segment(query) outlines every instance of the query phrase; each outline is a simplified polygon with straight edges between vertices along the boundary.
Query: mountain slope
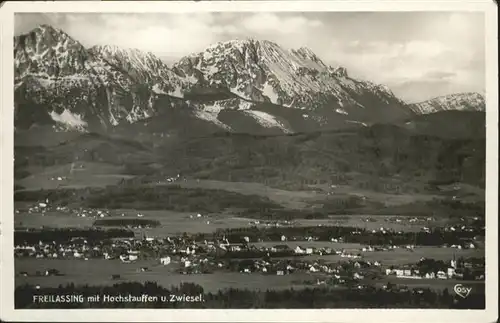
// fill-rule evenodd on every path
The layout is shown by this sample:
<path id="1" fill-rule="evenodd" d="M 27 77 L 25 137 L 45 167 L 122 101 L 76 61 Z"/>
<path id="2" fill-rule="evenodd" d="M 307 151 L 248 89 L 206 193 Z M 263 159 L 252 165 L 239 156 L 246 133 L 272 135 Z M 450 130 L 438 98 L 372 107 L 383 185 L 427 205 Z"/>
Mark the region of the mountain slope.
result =
<path id="1" fill-rule="evenodd" d="M 168 136 L 158 140 L 139 142 L 140 138 L 124 139 L 120 136 L 108 136 L 85 134 L 56 146 L 46 147 L 16 147 L 16 169 L 20 179 L 38 168 L 70 164 L 74 162 L 97 162 L 119 167 L 129 174 L 137 176 L 138 183 L 154 183 L 179 174 L 191 178 L 226 181 L 259 183 L 294 190 L 317 184 L 340 185 L 359 189 L 385 192 L 414 193 L 429 191 L 429 185 L 446 185 L 454 183 L 465 183 L 484 188 L 485 172 L 485 138 L 466 139 L 431 136 L 392 125 L 377 125 L 355 129 L 289 134 L 260 135 L 238 134 L 229 132 L 196 137 Z"/>
<path id="2" fill-rule="evenodd" d="M 410 109 L 417 114 L 427 114 L 442 111 L 454 110 L 465 111 L 485 111 L 485 99 L 481 94 L 473 92 L 466 93 L 460 93 L 443 96 L 410 105 Z"/>

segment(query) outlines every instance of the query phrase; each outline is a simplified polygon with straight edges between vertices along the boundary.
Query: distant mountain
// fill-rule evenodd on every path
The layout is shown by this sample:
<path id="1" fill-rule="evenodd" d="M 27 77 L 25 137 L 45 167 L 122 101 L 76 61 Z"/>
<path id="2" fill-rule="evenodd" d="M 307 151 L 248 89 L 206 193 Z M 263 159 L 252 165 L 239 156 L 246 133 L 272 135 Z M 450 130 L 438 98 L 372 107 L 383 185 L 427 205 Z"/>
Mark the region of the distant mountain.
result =
<path id="1" fill-rule="evenodd" d="M 418 114 L 427 114 L 442 111 L 456 110 L 463 111 L 485 111 L 485 99 L 481 94 L 473 92 L 466 93 L 461 93 L 442 96 L 418 103 L 412 104 L 410 106 L 411 110 Z"/>

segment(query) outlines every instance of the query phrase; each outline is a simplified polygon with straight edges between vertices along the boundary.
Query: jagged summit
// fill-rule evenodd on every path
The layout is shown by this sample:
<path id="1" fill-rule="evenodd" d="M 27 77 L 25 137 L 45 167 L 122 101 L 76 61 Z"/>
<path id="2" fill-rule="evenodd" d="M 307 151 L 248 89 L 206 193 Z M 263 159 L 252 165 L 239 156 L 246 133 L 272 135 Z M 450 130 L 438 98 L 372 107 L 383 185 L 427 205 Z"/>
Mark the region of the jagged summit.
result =
<path id="1" fill-rule="evenodd" d="M 271 41 L 251 39 L 231 40 L 216 43 L 208 47 L 202 52 L 184 57 L 174 66 L 174 70 L 180 75 L 197 78 L 199 82 L 209 85 L 226 87 L 234 94 L 248 101 L 266 102 L 298 109 L 337 108 L 343 113 L 343 109 L 349 106 L 364 106 L 365 103 L 357 102 L 355 96 L 362 96 L 365 91 L 370 91 L 375 101 L 373 105 L 391 102 L 397 105 L 402 103 L 392 93 L 382 86 L 350 78 L 345 68 L 328 66 L 310 49 L 306 47 L 288 50 Z"/>
<path id="2" fill-rule="evenodd" d="M 48 24 L 40 24 L 29 32 L 24 34 L 28 34 L 32 32 L 36 32 L 49 33 L 54 36 L 63 35 L 70 37 L 69 36 L 69 35 L 61 29 Z"/>
<path id="3" fill-rule="evenodd" d="M 139 49 L 135 48 L 126 48 L 115 45 L 111 45 L 105 44 L 107 45 L 98 45 L 92 46 L 89 50 L 94 52 L 98 52 L 102 54 L 113 55 L 133 55 L 137 57 L 153 59 L 156 59 L 156 55 L 149 51 L 143 51 Z"/>

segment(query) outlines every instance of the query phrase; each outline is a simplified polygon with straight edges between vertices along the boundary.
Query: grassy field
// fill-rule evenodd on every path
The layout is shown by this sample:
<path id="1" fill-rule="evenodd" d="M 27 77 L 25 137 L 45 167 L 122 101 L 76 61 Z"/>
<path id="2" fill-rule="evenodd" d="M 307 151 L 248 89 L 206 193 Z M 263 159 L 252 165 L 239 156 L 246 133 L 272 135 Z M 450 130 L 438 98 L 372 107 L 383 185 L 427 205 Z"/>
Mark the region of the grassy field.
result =
<path id="1" fill-rule="evenodd" d="M 248 227 L 255 219 L 236 217 L 231 214 L 202 214 L 202 217 L 197 217 L 197 212 L 186 212 L 146 210 L 119 210 L 104 210 L 114 218 L 124 216 L 128 218 L 137 218 L 137 214 L 143 214 L 141 219 L 156 220 L 162 224 L 158 227 L 141 230 L 152 236 L 160 236 L 171 235 L 184 232 L 193 233 L 199 232 L 204 233 L 212 232 L 218 229 Z M 365 222 L 366 216 L 349 215 L 351 216 L 332 216 L 328 219 L 298 219 L 293 221 L 293 225 L 297 227 L 308 226 L 343 226 L 356 227 L 371 230 L 378 230 L 382 227 L 400 231 L 419 231 L 425 226 L 431 227 L 446 224 L 446 219 L 429 222 L 423 222 L 409 223 L 405 217 L 397 217 L 404 220 L 400 223 L 384 221 L 396 216 L 369 216 L 376 222 Z M 14 217 L 15 226 L 36 227 L 46 226 L 51 227 L 85 227 L 92 226 L 94 218 L 84 217 L 79 217 L 73 214 L 57 211 L 48 211 L 43 215 L 39 213 L 31 213 L 21 212 Z M 16 203 L 16 208 L 22 207 L 26 208 L 30 206 L 25 203 Z"/>
<path id="2" fill-rule="evenodd" d="M 20 227 L 39 228 L 43 226 L 47 227 L 60 228 L 78 228 L 91 227 L 93 222 L 93 218 L 83 217 L 79 217 L 75 215 L 70 214 L 57 211 L 52 212 L 48 212 L 44 214 L 40 213 L 32 213 L 22 212 L 14 215 L 14 227 Z"/>
<path id="3" fill-rule="evenodd" d="M 225 288 L 246 288 L 256 290 L 295 288 L 301 288 L 301 283 L 294 283 L 314 278 L 308 274 L 287 275 L 283 276 L 255 274 L 225 273 L 220 273 L 197 275 L 184 275 L 173 272 L 179 265 L 174 263 L 164 267 L 153 261 L 142 261 L 131 264 L 123 264 L 118 261 L 108 260 L 59 260 L 37 259 L 15 259 L 15 265 L 16 274 L 22 271 L 33 273 L 37 270 L 42 271 L 51 268 L 59 270 L 65 276 L 32 277 L 16 276 L 15 281 L 17 286 L 27 283 L 39 285 L 43 287 L 69 283 L 79 284 L 106 285 L 121 281 L 136 281 L 140 282 L 153 281 L 157 282 L 161 285 L 167 287 L 185 282 L 191 282 L 203 286 L 206 291 L 215 291 Z M 110 280 L 113 273 L 121 276 L 121 280 Z M 147 267 L 152 271 L 146 272 L 140 272 L 140 267 Z"/>
<path id="4" fill-rule="evenodd" d="M 190 188 L 221 189 L 242 194 L 265 196 L 277 203 L 289 208 L 296 209 L 305 208 L 309 205 L 327 198 L 329 193 L 335 196 L 341 196 L 360 195 L 364 196 L 369 200 L 378 201 L 383 203 L 388 206 L 402 205 L 416 201 L 429 201 L 440 196 L 435 194 L 389 194 L 372 191 L 364 189 L 355 188 L 349 185 L 336 185 L 334 188 L 329 185 L 310 185 L 308 190 L 296 190 L 292 191 L 274 188 L 259 183 L 239 182 L 230 182 L 211 180 L 188 180 L 178 182 L 181 187 Z M 164 184 L 154 184 L 158 186 Z M 474 192 L 478 194 L 481 192 Z"/>
<path id="5" fill-rule="evenodd" d="M 120 218 L 121 220 L 123 214 L 125 218 L 134 218 L 138 219 L 137 214 L 144 215 L 139 219 L 150 220 L 155 220 L 160 222 L 160 226 L 146 229 L 136 229 L 135 231 L 140 234 L 145 234 L 152 237 L 164 237 L 179 234 L 184 232 L 191 233 L 206 233 L 213 232 L 219 229 L 235 228 L 244 227 L 249 225 L 249 221 L 237 218 L 227 215 L 204 215 L 201 217 L 197 217 L 197 213 L 187 213 L 171 211 L 148 211 L 126 210 L 114 210 L 108 211 L 111 216 L 103 219 Z M 14 223 L 15 227 L 34 227 L 38 228 L 43 226 L 60 228 L 67 227 L 91 227 L 96 218 L 88 217 L 79 217 L 73 214 L 57 211 L 42 214 L 22 212 L 14 215 Z"/>
<path id="6" fill-rule="evenodd" d="M 238 182 L 228 182 L 212 180 L 189 180 L 177 182 L 182 186 L 180 187 L 189 188 L 221 189 L 246 195 L 257 195 L 266 197 L 277 203 L 289 208 L 295 209 L 299 209 L 307 207 L 308 203 L 326 195 L 326 192 L 300 191 L 290 191 L 272 188 L 260 183 Z"/>
<path id="7" fill-rule="evenodd" d="M 484 249 L 465 249 L 459 250 L 452 248 L 428 247 L 417 247 L 412 252 L 401 248 L 390 251 L 367 252 L 363 253 L 363 259 L 371 261 L 378 261 L 385 265 L 392 265 L 414 263 L 419 261 L 422 257 L 431 258 L 438 260 L 452 260 L 454 253 L 456 257 L 484 257 Z"/>
<path id="8" fill-rule="evenodd" d="M 116 185 L 122 180 L 132 179 L 135 176 L 123 174 L 124 168 L 110 164 L 94 162 L 76 162 L 68 164 L 44 167 L 30 167 L 26 169 L 31 175 L 16 181 L 16 184 L 23 186 L 28 190 L 53 189 L 96 187 L 104 187 L 110 185 Z"/>
<path id="9" fill-rule="evenodd" d="M 363 215 L 348 215 L 346 216 L 330 216 L 329 219 L 298 219 L 293 222 L 297 226 L 312 226 L 316 225 L 329 226 L 335 226 L 356 227 L 368 230 L 378 230 L 382 227 L 386 229 L 391 229 L 396 231 L 409 232 L 420 231 L 425 226 L 430 227 L 441 226 L 447 222 L 447 219 L 437 219 L 434 221 L 408 222 L 411 217 L 405 216 L 393 216 L 389 215 L 387 216 L 377 215 L 373 216 Z M 396 218 L 401 219 L 401 222 L 395 222 Z M 365 221 L 369 217 L 371 221 Z"/>

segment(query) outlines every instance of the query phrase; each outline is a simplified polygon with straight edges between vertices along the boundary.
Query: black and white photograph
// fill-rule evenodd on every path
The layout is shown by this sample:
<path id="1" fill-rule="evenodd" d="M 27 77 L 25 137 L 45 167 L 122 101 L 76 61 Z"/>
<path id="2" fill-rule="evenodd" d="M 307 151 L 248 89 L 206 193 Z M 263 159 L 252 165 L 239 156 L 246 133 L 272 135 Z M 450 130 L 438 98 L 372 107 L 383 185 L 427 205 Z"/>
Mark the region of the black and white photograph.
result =
<path id="1" fill-rule="evenodd" d="M 392 308 L 405 320 L 418 320 L 417 309 L 451 312 L 457 320 L 497 319 L 497 242 L 498 82 L 497 52 L 495 3 L 476 2 L 477 10 L 424 10 L 399 10 L 348 6 L 336 11 L 333 3 L 284 1 L 251 3 L 237 1 L 149 3 L 92 3 L 85 7 L 66 1 L 59 3 L 37 3 L 34 11 L 19 3 L 6 3 L 11 18 L 2 22 L 2 184 L 2 202 L 9 203 L 2 216 L 2 282 L 12 290 L 2 288 L 2 308 L 9 301 L 9 319 L 26 309 L 32 319 L 45 310 L 82 310 L 100 320 L 95 308 L 128 316 L 123 310 L 172 310 L 179 320 L 196 317 L 211 320 L 211 316 L 195 310 L 225 310 L 216 321 L 254 320 L 263 312 L 282 310 L 281 320 L 319 320 L 304 310 L 330 309 L 323 321 L 335 318 L 335 310 L 358 310 L 358 319 Z M 232 315 L 232 310 L 252 310 Z"/>

